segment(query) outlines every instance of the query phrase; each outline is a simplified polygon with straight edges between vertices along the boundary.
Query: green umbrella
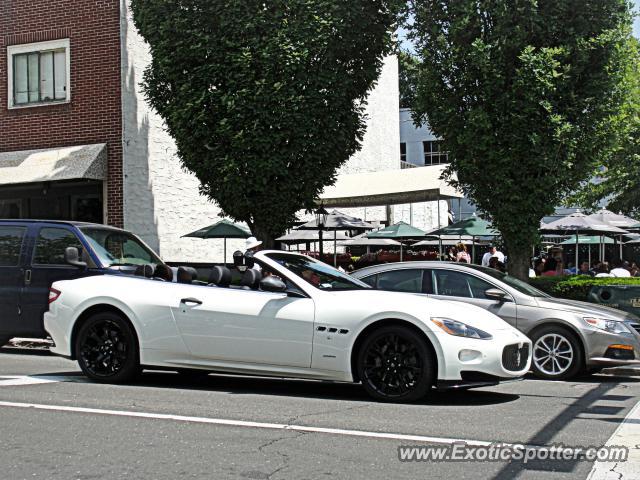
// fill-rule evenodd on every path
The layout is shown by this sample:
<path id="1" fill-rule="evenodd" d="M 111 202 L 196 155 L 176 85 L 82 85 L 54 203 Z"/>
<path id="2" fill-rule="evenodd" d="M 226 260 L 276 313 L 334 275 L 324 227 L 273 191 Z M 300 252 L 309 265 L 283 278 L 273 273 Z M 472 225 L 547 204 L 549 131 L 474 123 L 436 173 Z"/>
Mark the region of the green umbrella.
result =
<path id="1" fill-rule="evenodd" d="M 224 263 L 226 263 L 226 254 L 227 238 L 238 238 L 245 239 L 251 237 L 252 235 L 249 229 L 243 225 L 234 223 L 228 220 L 224 219 L 213 224 L 182 236 L 184 237 L 199 238 L 203 239 L 218 238 L 224 238 Z"/>
<path id="2" fill-rule="evenodd" d="M 589 245 L 605 243 L 608 244 L 613 244 L 614 240 L 608 237 L 604 237 L 604 241 L 602 241 L 600 236 L 578 236 L 578 243 L 582 245 Z M 561 245 L 575 245 L 575 239 L 571 238 L 561 242 Z"/>
<path id="3" fill-rule="evenodd" d="M 500 236 L 500 232 L 492 228 L 489 222 L 479 218 L 474 215 L 474 216 L 454 223 L 429 233 L 429 236 L 436 236 L 441 237 L 445 235 L 460 236 L 472 236 L 472 252 L 471 257 L 473 263 L 475 254 L 475 237 L 493 237 Z"/>
<path id="4" fill-rule="evenodd" d="M 429 236 L 456 235 L 466 235 L 474 237 L 496 236 L 500 236 L 500 232 L 492 228 L 490 223 L 482 219 L 476 217 L 472 217 L 467 219 L 459 221 L 429 233 Z"/>
<path id="5" fill-rule="evenodd" d="M 426 232 L 402 221 L 379 230 L 367 234 L 366 237 L 374 239 L 376 238 L 381 239 L 408 240 L 421 239 L 427 236 Z M 403 254 L 402 243 L 400 246 L 400 260 L 402 261 Z"/>

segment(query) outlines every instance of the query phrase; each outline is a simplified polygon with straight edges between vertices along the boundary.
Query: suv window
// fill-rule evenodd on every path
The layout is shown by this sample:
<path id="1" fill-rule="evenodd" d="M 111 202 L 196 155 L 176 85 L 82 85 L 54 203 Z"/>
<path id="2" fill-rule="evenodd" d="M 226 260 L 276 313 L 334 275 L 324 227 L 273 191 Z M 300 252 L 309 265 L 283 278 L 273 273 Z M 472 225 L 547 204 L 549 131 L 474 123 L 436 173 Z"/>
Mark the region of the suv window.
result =
<path id="1" fill-rule="evenodd" d="M 0 266 L 18 266 L 19 264 L 22 245 L 26 230 L 26 227 L 10 226 L 0 226 Z"/>
<path id="2" fill-rule="evenodd" d="M 400 269 L 379 273 L 377 276 L 377 288 L 381 290 L 385 290 L 401 292 L 416 293 L 423 293 L 423 270 L 419 269 Z"/>
<path id="3" fill-rule="evenodd" d="M 40 229 L 36 243 L 33 261 L 33 264 L 44 265 L 66 265 L 64 258 L 64 254 L 67 247 L 76 247 L 81 254 L 82 252 L 82 245 L 76 235 L 70 231 L 65 229 L 52 227 L 45 227 Z"/>

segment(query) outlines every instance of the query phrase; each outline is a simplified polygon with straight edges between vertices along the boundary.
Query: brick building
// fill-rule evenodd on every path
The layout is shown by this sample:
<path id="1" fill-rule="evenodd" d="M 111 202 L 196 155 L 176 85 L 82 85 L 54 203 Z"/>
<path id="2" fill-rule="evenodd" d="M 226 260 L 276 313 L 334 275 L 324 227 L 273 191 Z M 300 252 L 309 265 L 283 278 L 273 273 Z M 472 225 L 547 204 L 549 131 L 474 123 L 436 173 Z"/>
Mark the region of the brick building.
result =
<path id="1" fill-rule="evenodd" d="M 138 234 L 168 261 L 221 261 L 222 242 L 180 238 L 186 233 L 217 221 L 220 216 L 219 207 L 198 194 L 198 179 L 183 170 L 175 153 L 175 144 L 166 132 L 161 118 L 147 105 L 140 87 L 143 72 L 150 59 L 148 47 L 136 31 L 126 0 L 1 0 L 0 10 L 0 217 L 51 218 L 95 221 L 123 227 Z M 343 174 L 400 169 L 397 58 L 388 57 L 376 87 L 369 96 L 367 128 L 362 149 L 349 160 L 342 170 Z M 369 220 L 394 221 L 392 212 L 382 206 L 354 209 L 354 213 Z M 242 245 L 230 241 L 229 252 Z"/>
<path id="2" fill-rule="evenodd" d="M 83 219 L 109 223 L 118 226 L 123 226 L 121 85 L 120 66 L 120 7 L 118 1 L 36 0 L 3 0 L 0 4 L 0 173 L 0 217 L 11 217 Z"/>

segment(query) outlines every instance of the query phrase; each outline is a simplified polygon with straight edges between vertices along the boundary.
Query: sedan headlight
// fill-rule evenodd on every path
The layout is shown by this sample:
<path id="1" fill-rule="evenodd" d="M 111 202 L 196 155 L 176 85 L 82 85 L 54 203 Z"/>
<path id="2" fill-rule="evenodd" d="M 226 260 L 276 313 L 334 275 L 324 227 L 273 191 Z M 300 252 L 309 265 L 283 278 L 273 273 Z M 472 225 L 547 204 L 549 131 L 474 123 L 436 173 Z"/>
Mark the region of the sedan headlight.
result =
<path id="1" fill-rule="evenodd" d="M 612 333 L 630 333 L 629 328 L 621 321 L 614 320 L 594 317 L 583 317 L 583 320 L 589 325 L 602 330 Z"/>
<path id="2" fill-rule="evenodd" d="M 466 325 L 466 324 L 452 319 L 439 317 L 432 317 L 430 320 L 447 333 L 456 336 L 487 340 L 492 339 L 492 335 L 477 328 Z"/>

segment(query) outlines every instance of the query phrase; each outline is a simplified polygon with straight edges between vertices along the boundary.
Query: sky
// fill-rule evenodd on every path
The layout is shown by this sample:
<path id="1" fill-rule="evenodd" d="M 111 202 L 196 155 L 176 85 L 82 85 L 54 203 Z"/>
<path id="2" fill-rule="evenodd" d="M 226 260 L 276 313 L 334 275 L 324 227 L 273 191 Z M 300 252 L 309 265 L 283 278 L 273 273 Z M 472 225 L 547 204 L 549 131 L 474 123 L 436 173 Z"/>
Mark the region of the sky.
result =
<path id="1" fill-rule="evenodd" d="M 640 18 L 636 17 L 634 22 L 633 31 L 633 32 L 636 37 L 636 38 L 640 38 Z M 640 5 L 640 0 L 635 0 L 633 1 L 634 5 L 634 10 L 637 14 L 638 13 Z"/>

